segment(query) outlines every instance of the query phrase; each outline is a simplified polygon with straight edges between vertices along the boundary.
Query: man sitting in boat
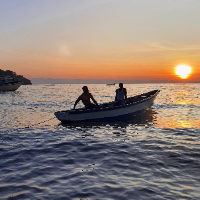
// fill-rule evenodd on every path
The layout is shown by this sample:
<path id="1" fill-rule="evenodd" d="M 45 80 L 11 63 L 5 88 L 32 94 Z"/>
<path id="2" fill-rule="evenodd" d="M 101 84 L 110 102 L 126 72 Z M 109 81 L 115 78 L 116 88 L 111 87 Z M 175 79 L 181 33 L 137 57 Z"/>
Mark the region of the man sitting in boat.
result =
<path id="1" fill-rule="evenodd" d="M 87 86 L 83 86 L 83 92 L 78 98 L 75 102 L 74 106 L 74 110 L 76 106 L 80 100 L 82 101 L 85 106 L 86 109 L 99 108 L 99 106 L 97 102 L 93 97 L 91 93 L 90 94 Z M 90 100 L 91 98 L 95 104 L 91 103 Z"/>
<path id="2" fill-rule="evenodd" d="M 123 88 L 123 83 L 119 83 L 119 89 L 116 90 L 115 103 L 114 104 L 115 106 L 120 105 L 124 105 L 126 103 L 127 97 L 127 93 L 126 88 Z"/>

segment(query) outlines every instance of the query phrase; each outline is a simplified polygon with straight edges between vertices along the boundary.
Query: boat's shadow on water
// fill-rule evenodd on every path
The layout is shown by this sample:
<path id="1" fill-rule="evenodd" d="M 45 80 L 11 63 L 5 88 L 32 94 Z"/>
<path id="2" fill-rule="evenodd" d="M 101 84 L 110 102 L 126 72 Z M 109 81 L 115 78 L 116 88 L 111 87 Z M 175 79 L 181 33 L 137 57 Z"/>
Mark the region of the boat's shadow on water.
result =
<path id="1" fill-rule="evenodd" d="M 115 127 L 120 127 L 135 126 L 151 126 L 153 125 L 156 118 L 156 114 L 157 114 L 154 110 L 150 109 L 149 109 L 142 114 L 137 116 L 133 116 L 128 118 L 123 119 L 123 120 L 112 122 L 80 122 L 66 123 L 61 123 L 57 126 L 61 126 L 69 128 L 80 127 L 88 127 L 101 126 L 105 126 L 109 125 Z"/>

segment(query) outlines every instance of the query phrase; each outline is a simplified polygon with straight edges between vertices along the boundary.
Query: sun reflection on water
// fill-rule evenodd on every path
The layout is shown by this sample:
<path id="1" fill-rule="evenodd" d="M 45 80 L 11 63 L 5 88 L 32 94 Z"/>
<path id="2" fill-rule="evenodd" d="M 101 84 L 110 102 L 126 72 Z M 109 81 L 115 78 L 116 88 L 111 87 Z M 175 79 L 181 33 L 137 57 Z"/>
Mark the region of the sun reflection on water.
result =
<path id="1" fill-rule="evenodd" d="M 170 89 L 170 87 L 166 90 L 165 91 L 161 91 L 160 95 L 158 97 L 157 101 L 161 106 L 162 104 L 162 109 L 158 108 L 156 117 L 155 122 L 155 126 L 161 128 L 200 128 L 200 121 L 199 119 L 200 115 L 199 110 L 200 112 L 199 89 L 200 89 L 198 85 L 188 84 L 175 84 Z"/>

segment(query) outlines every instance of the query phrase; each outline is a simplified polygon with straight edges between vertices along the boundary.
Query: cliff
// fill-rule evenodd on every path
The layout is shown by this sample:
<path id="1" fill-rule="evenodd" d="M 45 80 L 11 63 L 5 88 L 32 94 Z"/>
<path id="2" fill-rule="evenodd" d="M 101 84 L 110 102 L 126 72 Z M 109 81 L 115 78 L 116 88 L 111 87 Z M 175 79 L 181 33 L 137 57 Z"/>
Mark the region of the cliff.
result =
<path id="1" fill-rule="evenodd" d="M 31 81 L 30 80 L 26 78 L 21 75 L 17 75 L 15 72 L 8 70 L 5 71 L 0 69 L 0 76 L 8 76 L 12 77 L 15 81 L 19 81 L 22 82 L 23 85 L 32 85 Z"/>

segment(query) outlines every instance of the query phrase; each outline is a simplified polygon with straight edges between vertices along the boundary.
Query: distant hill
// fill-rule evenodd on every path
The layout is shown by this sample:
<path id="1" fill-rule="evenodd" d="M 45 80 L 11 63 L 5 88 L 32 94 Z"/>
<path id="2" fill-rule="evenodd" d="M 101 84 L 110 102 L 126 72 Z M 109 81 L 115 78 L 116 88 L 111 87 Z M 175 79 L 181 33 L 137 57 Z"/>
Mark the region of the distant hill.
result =
<path id="1" fill-rule="evenodd" d="M 22 81 L 22 84 L 25 85 L 32 85 L 32 82 L 28 79 L 22 76 L 23 75 L 18 75 L 14 72 L 10 70 L 6 70 L 6 71 L 0 69 L 0 76 L 10 76 L 16 81 Z"/>

